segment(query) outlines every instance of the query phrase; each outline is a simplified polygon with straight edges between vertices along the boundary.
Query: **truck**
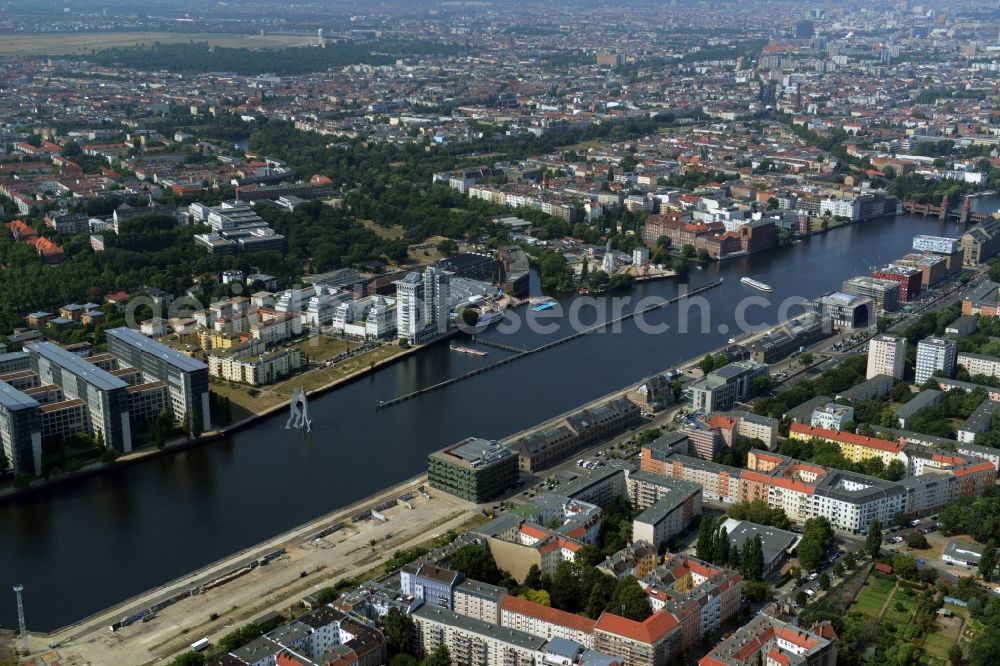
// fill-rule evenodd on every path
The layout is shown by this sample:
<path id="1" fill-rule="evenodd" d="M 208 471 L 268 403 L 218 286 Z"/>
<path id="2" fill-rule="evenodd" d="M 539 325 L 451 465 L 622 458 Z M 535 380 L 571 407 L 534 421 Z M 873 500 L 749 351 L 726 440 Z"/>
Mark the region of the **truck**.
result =
<path id="1" fill-rule="evenodd" d="M 199 652 L 205 650 L 210 644 L 209 640 L 203 637 L 190 645 L 191 650 L 195 652 Z"/>

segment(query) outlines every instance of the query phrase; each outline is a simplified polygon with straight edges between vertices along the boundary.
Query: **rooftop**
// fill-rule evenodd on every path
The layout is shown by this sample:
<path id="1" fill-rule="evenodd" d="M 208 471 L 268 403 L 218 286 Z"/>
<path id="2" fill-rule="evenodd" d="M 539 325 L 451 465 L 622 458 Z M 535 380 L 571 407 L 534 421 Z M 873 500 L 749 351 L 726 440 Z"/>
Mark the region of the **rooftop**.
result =
<path id="1" fill-rule="evenodd" d="M 44 358 L 54 364 L 86 381 L 100 390 L 107 391 L 126 388 L 127 384 L 122 380 L 94 365 L 81 357 L 54 344 L 46 341 L 33 344 L 28 347 L 29 352 Z"/>
<path id="2" fill-rule="evenodd" d="M 0 381 L 0 405 L 8 411 L 12 411 L 39 407 L 39 403 L 35 400 L 19 390 L 4 381 Z"/>
<path id="3" fill-rule="evenodd" d="M 546 643 L 546 639 L 535 637 L 525 632 L 500 626 L 458 614 L 443 608 L 430 606 L 425 604 L 413 613 L 414 619 L 418 621 L 423 620 L 435 622 L 460 628 L 467 632 L 482 635 L 522 649 L 537 651 Z"/>
<path id="4" fill-rule="evenodd" d="M 144 335 L 138 331 L 125 327 L 119 327 L 106 330 L 106 335 L 118 339 L 127 344 L 155 357 L 180 370 L 187 372 L 193 372 L 201 370 L 207 370 L 207 366 L 203 363 Z"/>

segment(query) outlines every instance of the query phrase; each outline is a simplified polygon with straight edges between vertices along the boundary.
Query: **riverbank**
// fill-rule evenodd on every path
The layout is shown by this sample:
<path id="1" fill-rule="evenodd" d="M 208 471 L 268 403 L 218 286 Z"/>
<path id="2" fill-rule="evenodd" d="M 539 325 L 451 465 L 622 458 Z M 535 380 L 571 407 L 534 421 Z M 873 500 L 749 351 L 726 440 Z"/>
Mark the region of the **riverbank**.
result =
<path id="1" fill-rule="evenodd" d="M 0 488 L 0 502 L 19 498 L 110 471 L 124 468 L 161 457 L 178 453 L 218 441 L 256 424 L 285 409 L 288 405 L 283 402 L 270 405 L 229 425 L 207 432 L 196 438 L 178 437 L 167 441 L 163 448 L 149 448 L 123 455 L 109 463 L 97 461 L 86 464 L 77 471 L 63 473 L 46 479 L 40 478 L 32 479 L 28 486 L 19 489 L 11 485 Z M 307 396 L 314 397 L 363 378 L 420 351 L 445 340 L 441 338 L 424 345 L 413 346 L 398 353 L 354 372 L 307 391 Z M 317 373 L 325 368 L 316 368 Z"/>
<path id="2" fill-rule="evenodd" d="M 476 505 L 432 491 L 432 497 L 424 497 L 416 491 L 426 483 L 426 475 L 418 475 L 368 498 L 344 507 L 153 589 L 61 629 L 44 633 L 28 633 L 33 655 L 45 663 L 58 663 L 68 666 L 92 666 L 158 663 L 188 649 L 190 643 L 203 637 L 215 642 L 223 635 L 269 611 L 285 612 L 303 597 L 343 579 L 370 573 L 382 566 L 396 550 L 411 548 L 450 530 L 463 530 L 478 513 Z M 397 501 L 391 508 L 380 508 L 386 520 L 355 521 L 351 519 L 402 496 L 413 496 L 405 507 Z M 154 606 L 158 608 L 149 621 L 137 621 L 112 632 L 109 628 Z M 258 566 L 241 575 L 231 576 L 267 554 L 281 553 L 265 566 Z"/>

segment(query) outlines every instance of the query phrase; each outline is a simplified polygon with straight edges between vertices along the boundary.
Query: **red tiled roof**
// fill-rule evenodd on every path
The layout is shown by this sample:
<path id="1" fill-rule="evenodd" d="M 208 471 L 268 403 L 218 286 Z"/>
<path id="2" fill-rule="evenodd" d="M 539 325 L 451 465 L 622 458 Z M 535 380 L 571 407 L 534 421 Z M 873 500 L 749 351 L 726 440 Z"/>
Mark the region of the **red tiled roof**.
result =
<path id="1" fill-rule="evenodd" d="M 680 624 L 671 612 L 663 610 L 653 614 L 642 623 L 607 612 L 602 613 L 596 624 L 596 629 L 632 640 L 650 645 L 656 644 Z"/>
<path id="2" fill-rule="evenodd" d="M 814 437 L 842 443 L 852 444 L 875 449 L 896 453 L 902 450 L 903 446 L 898 442 L 860 435 L 853 433 L 812 427 L 804 424 L 792 423 L 790 427 L 791 431 Z"/>
<path id="3" fill-rule="evenodd" d="M 527 535 L 538 539 L 542 539 L 548 536 L 548 532 L 536 526 L 524 522 L 520 527 L 519 531 Z"/>
<path id="4" fill-rule="evenodd" d="M 514 613 L 538 619 L 556 625 L 566 627 L 589 634 L 593 631 L 597 622 L 585 617 L 550 607 L 511 595 L 505 595 L 500 604 L 501 609 Z"/>

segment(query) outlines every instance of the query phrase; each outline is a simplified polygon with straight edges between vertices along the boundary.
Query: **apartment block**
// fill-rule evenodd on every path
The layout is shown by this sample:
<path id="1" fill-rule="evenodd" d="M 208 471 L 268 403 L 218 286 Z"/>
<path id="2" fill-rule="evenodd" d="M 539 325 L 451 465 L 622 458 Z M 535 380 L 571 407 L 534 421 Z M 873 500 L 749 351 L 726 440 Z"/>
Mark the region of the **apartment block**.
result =
<path id="1" fill-rule="evenodd" d="M 432 653 L 441 645 L 446 645 L 453 662 L 459 664 L 502 664 L 506 666 L 534 666 L 536 653 L 545 645 L 546 640 L 521 631 L 467 617 L 446 609 L 425 605 L 411 615 L 416 627 L 417 643 L 424 655 Z"/>
<path id="2" fill-rule="evenodd" d="M 702 487 L 691 482 L 661 477 L 640 470 L 629 474 L 630 495 L 634 497 L 633 503 L 644 510 L 633 521 L 633 541 L 645 541 L 657 547 L 669 541 L 688 527 L 695 516 L 702 515 Z"/>
<path id="3" fill-rule="evenodd" d="M 957 354 L 957 365 L 964 367 L 971 376 L 981 375 L 992 377 L 996 377 L 1000 376 L 1000 358 L 963 352 Z"/>
<path id="4" fill-rule="evenodd" d="M 915 375 L 915 383 L 921 385 L 933 376 L 935 372 L 940 372 L 946 377 L 953 377 L 955 369 L 957 353 L 956 343 L 948 338 L 928 337 L 918 342 L 917 349 Z"/>
<path id="5" fill-rule="evenodd" d="M 905 460 L 903 453 L 903 445 L 898 442 L 832 429 L 826 429 L 795 423 L 791 423 L 788 438 L 806 441 L 812 439 L 837 445 L 842 455 L 851 462 L 858 463 L 871 458 L 879 458 L 886 466 L 893 460 Z"/>
<path id="6" fill-rule="evenodd" d="M 238 351 L 232 354 L 211 354 L 207 356 L 209 375 L 229 381 L 239 382 L 253 386 L 260 386 L 273 383 L 299 370 L 304 364 L 304 355 L 301 349 L 292 347 L 254 353 Z"/>
<path id="7" fill-rule="evenodd" d="M 869 342 L 869 346 L 866 379 L 871 379 L 878 375 L 888 375 L 898 380 L 903 378 L 906 347 L 907 343 L 905 338 L 881 333 Z"/>
<path id="8" fill-rule="evenodd" d="M 514 596 L 507 594 L 500 603 L 500 626 L 523 632 L 536 637 L 546 639 L 560 638 L 573 641 L 588 648 L 594 648 L 593 632 L 597 621 L 582 616 L 553 608 Z"/>
<path id="9" fill-rule="evenodd" d="M 492 585 L 471 579 L 466 579 L 455 588 L 453 594 L 453 610 L 462 615 L 486 622 L 496 624 L 500 624 L 500 604 L 507 594 L 506 588 Z"/>
<path id="10" fill-rule="evenodd" d="M 755 666 L 759 664 L 775 665 L 824 666 L 836 666 L 837 659 L 836 635 L 829 623 L 817 624 L 808 631 L 761 613 L 747 624 L 725 638 L 698 662 L 698 666 Z"/>

